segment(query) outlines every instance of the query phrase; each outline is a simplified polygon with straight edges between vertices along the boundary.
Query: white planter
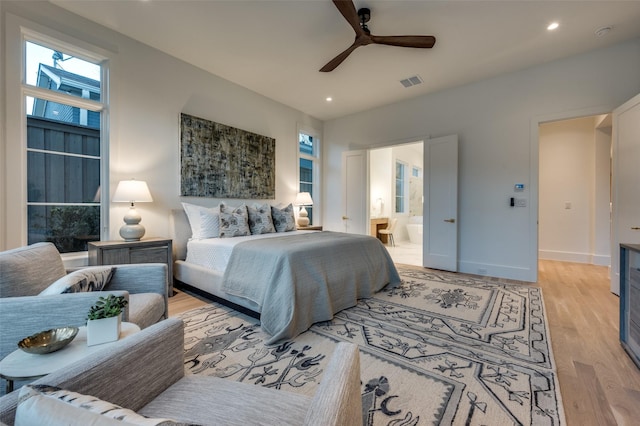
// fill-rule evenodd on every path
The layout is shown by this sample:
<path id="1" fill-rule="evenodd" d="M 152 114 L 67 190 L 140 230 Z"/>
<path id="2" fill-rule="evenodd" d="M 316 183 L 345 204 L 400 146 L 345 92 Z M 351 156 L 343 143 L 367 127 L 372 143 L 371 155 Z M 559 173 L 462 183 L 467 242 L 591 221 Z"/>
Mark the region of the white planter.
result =
<path id="1" fill-rule="evenodd" d="M 121 315 L 117 315 L 119 316 L 95 320 L 87 320 L 87 345 L 90 346 L 101 344 L 118 340 L 121 329 Z"/>

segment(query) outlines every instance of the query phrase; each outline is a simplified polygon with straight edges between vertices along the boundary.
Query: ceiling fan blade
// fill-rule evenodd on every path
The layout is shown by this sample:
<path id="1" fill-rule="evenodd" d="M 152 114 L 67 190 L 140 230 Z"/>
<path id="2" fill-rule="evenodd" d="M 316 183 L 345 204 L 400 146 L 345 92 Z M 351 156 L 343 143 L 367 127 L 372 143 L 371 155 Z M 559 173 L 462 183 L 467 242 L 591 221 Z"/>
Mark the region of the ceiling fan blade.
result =
<path id="1" fill-rule="evenodd" d="M 332 0 L 336 7 L 358 35 L 364 34 L 364 30 L 361 28 L 360 19 L 357 12 L 352 0 Z"/>
<path id="2" fill-rule="evenodd" d="M 345 60 L 357 47 L 362 45 L 356 42 L 347 49 L 338 55 L 330 61 L 323 67 L 318 71 L 323 72 L 329 72 L 333 70 Z"/>
<path id="3" fill-rule="evenodd" d="M 432 48 L 437 40 L 432 36 L 415 36 L 411 35 L 401 36 L 376 36 L 372 35 L 370 36 L 372 43 L 404 47 L 423 48 Z"/>

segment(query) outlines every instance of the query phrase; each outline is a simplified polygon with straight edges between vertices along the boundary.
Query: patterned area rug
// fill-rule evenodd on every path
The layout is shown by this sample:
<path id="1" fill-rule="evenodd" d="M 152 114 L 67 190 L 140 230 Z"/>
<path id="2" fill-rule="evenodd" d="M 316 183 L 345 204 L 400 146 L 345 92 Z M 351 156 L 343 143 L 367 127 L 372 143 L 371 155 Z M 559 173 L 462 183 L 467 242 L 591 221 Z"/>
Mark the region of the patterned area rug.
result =
<path id="1" fill-rule="evenodd" d="M 541 291 L 538 287 L 486 281 L 444 272 L 398 267 L 404 282 L 400 288 L 382 290 L 373 298 L 361 300 L 357 306 L 338 313 L 332 321 L 315 324 L 311 329 L 291 341 L 268 347 L 263 344 L 266 339 L 257 320 L 215 303 L 185 313 L 181 316 L 185 321 L 185 369 L 188 374 L 206 374 L 282 390 L 313 395 L 336 343 L 346 341 L 358 344 L 360 349 L 364 425 L 559 425 L 565 422 L 545 316 Z"/>

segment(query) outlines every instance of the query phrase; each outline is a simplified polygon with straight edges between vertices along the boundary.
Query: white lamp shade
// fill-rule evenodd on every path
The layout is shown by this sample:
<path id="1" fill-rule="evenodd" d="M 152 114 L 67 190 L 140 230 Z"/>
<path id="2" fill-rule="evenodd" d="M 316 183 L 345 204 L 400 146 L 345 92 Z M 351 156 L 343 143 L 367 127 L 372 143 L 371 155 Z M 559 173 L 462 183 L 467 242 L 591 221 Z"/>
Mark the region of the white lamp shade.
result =
<path id="1" fill-rule="evenodd" d="M 298 193 L 296 198 L 294 202 L 295 205 L 302 206 L 308 206 L 313 205 L 313 201 L 309 192 L 302 192 Z"/>
<path id="2" fill-rule="evenodd" d="M 113 197 L 112 202 L 152 202 L 153 200 L 146 182 L 133 179 L 119 182 Z"/>

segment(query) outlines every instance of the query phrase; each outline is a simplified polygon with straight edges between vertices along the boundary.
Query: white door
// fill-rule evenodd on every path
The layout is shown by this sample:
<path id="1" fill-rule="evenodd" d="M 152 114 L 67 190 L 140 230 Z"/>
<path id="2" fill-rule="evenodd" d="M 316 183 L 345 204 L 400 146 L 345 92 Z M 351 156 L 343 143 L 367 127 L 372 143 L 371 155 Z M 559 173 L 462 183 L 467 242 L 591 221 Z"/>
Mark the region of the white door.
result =
<path id="1" fill-rule="evenodd" d="M 611 291 L 619 296 L 619 243 L 640 244 L 640 95 L 638 95 L 613 111 L 613 149 L 612 186 L 613 190 L 612 205 L 612 242 L 611 265 Z"/>
<path id="2" fill-rule="evenodd" d="M 423 266 L 442 270 L 457 271 L 457 234 L 458 224 L 457 220 L 458 154 L 458 138 L 456 134 L 424 141 L 424 205 Z"/>
<path id="3" fill-rule="evenodd" d="M 343 204 L 343 212 L 342 217 L 344 228 L 344 232 L 367 235 L 368 193 L 367 170 L 367 150 L 359 150 L 357 151 L 346 151 L 342 155 Z"/>

